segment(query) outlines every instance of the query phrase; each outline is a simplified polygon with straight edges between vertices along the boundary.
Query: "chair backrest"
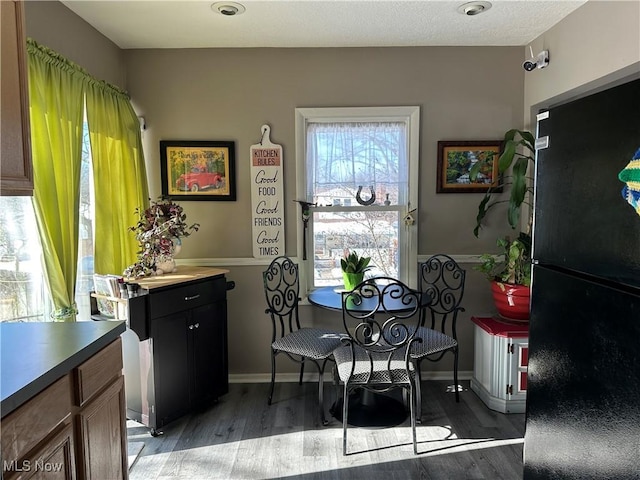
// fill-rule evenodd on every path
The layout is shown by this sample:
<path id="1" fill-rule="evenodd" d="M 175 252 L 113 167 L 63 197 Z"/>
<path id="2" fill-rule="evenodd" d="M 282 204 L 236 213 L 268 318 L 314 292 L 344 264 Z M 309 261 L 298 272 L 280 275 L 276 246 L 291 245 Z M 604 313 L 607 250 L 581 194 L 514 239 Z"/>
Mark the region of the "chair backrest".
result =
<path id="1" fill-rule="evenodd" d="M 289 257 L 279 256 L 274 259 L 263 273 L 263 279 L 266 302 L 268 307 L 264 313 L 270 314 L 273 324 L 273 330 L 272 341 L 289 333 L 300 328 L 298 312 L 299 296 L 299 277 L 298 266 Z"/>
<path id="2" fill-rule="evenodd" d="M 457 263 L 454 259 L 447 255 L 437 254 L 419 264 L 418 273 L 419 290 L 431 298 L 431 303 L 428 308 L 424 310 L 423 325 L 435 329 L 439 319 L 439 329 L 444 333 L 450 334 L 457 339 L 456 328 L 457 312 L 465 310 L 460 305 L 463 298 L 466 272 Z M 445 331 L 449 319 L 451 323 L 451 332 Z M 427 313 L 431 319 L 427 323 Z"/>
<path id="3" fill-rule="evenodd" d="M 423 302 L 424 295 L 420 292 L 410 288 L 399 280 L 388 277 L 377 277 L 364 281 L 352 291 L 342 293 L 343 326 L 348 336 L 342 342 L 351 346 L 353 363 L 350 378 L 356 378 L 356 383 L 395 383 L 399 376 L 401 381 L 409 381 L 409 358 L 408 353 L 413 342 L 421 340 L 415 336 L 420 320 L 420 312 L 427 302 Z"/>

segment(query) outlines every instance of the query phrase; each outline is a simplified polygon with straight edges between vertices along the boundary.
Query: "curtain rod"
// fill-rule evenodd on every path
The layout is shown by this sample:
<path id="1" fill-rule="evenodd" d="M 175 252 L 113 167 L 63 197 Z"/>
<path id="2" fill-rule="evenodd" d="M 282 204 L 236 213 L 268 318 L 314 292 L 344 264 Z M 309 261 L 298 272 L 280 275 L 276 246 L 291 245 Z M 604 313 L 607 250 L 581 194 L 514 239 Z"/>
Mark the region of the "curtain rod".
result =
<path id="1" fill-rule="evenodd" d="M 40 44 L 32 38 L 27 38 L 27 52 L 38 55 L 45 61 L 49 63 L 54 63 L 64 69 L 78 74 L 84 77 L 87 82 L 92 84 L 112 91 L 117 94 L 122 95 L 131 100 L 128 92 L 103 80 L 99 80 L 88 73 L 85 69 L 53 50 Z"/>

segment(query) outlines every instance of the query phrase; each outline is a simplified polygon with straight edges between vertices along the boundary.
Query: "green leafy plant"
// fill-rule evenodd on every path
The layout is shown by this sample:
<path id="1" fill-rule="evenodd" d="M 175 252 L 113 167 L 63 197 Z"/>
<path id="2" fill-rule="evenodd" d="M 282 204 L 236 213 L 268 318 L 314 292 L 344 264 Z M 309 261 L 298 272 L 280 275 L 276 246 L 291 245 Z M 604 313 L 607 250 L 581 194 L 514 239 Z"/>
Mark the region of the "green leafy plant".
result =
<path id="1" fill-rule="evenodd" d="M 478 206 L 478 211 L 474 233 L 477 238 L 482 225 L 482 221 L 493 206 L 508 201 L 507 219 L 510 226 L 515 229 L 519 226 L 522 206 L 525 201 L 527 194 L 533 191 L 533 187 L 527 174 L 529 163 L 533 164 L 535 160 L 535 138 L 530 132 L 516 129 L 511 129 L 505 133 L 503 151 L 498 160 L 498 171 L 502 180 L 497 186 L 488 189 L 484 197 Z M 486 165 L 492 158 L 487 158 L 477 162 L 470 170 L 470 178 L 473 182 Z M 508 200 L 501 200 L 491 201 L 497 190 L 506 186 L 510 186 L 510 195 Z M 505 174 L 511 167 L 511 175 Z"/>
<path id="2" fill-rule="evenodd" d="M 509 237 L 501 238 L 497 239 L 497 245 L 502 248 L 502 261 L 498 260 L 495 255 L 489 254 L 484 254 L 480 256 L 481 263 L 473 268 L 484 273 L 489 280 L 520 285 L 529 286 L 530 282 L 531 264 L 530 251 L 531 253 L 531 238 L 529 234 L 521 232 L 516 240 L 510 240 Z"/>
<path id="3" fill-rule="evenodd" d="M 360 256 L 355 252 L 351 252 L 347 251 L 344 256 L 341 260 L 341 268 L 344 273 L 364 273 L 370 269 L 369 264 L 371 260 L 371 257 Z"/>

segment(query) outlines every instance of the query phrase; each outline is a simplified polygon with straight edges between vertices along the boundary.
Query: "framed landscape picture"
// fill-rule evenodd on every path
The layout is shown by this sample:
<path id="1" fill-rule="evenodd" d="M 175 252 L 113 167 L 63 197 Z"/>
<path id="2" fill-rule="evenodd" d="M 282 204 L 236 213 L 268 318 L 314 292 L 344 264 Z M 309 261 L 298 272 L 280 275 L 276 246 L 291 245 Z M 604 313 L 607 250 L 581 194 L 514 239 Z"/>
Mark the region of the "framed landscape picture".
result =
<path id="1" fill-rule="evenodd" d="M 498 171 L 498 159 L 502 150 L 502 141 L 498 140 L 493 141 L 438 141 L 437 171 L 437 193 L 484 193 L 491 187 L 495 189 L 500 183 Z M 482 161 L 482 166 L 475 181 L 470 179 L 469 173 L 474 164 Z"/>
<path id="2" fill-rule="evenodd" d="M 160 142 L 162 195 L 177 200 L 205 200 L 236 201 L 235 166 L 235 147 L 233 141 L 188 141 L 166 140 Z"/>

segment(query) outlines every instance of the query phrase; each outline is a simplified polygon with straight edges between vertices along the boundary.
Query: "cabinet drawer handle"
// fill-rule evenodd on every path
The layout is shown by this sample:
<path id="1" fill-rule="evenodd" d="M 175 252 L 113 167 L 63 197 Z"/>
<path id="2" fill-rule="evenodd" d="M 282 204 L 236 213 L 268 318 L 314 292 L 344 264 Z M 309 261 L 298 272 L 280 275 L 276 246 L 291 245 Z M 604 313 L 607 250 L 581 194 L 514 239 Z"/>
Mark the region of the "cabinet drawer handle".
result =
<path id="1" fill-rule="evenodd" d="M 194 325 L 189 325 L 188 329 L 189 328 L 191 330 L 195 329 L 194 328 Z"/>
<path id="2" fill-rule="evenodd" d="M 196 329 L 199 328 L 199 323 L 196 323 L 194 326 Z"/>
<path id="3" fill-rule="evenodd" d="M 200 294 L 192 296 L 185 296 L 184 299 L 186 301 L 188 301 L 196 299 L 200 297 Z"/>

